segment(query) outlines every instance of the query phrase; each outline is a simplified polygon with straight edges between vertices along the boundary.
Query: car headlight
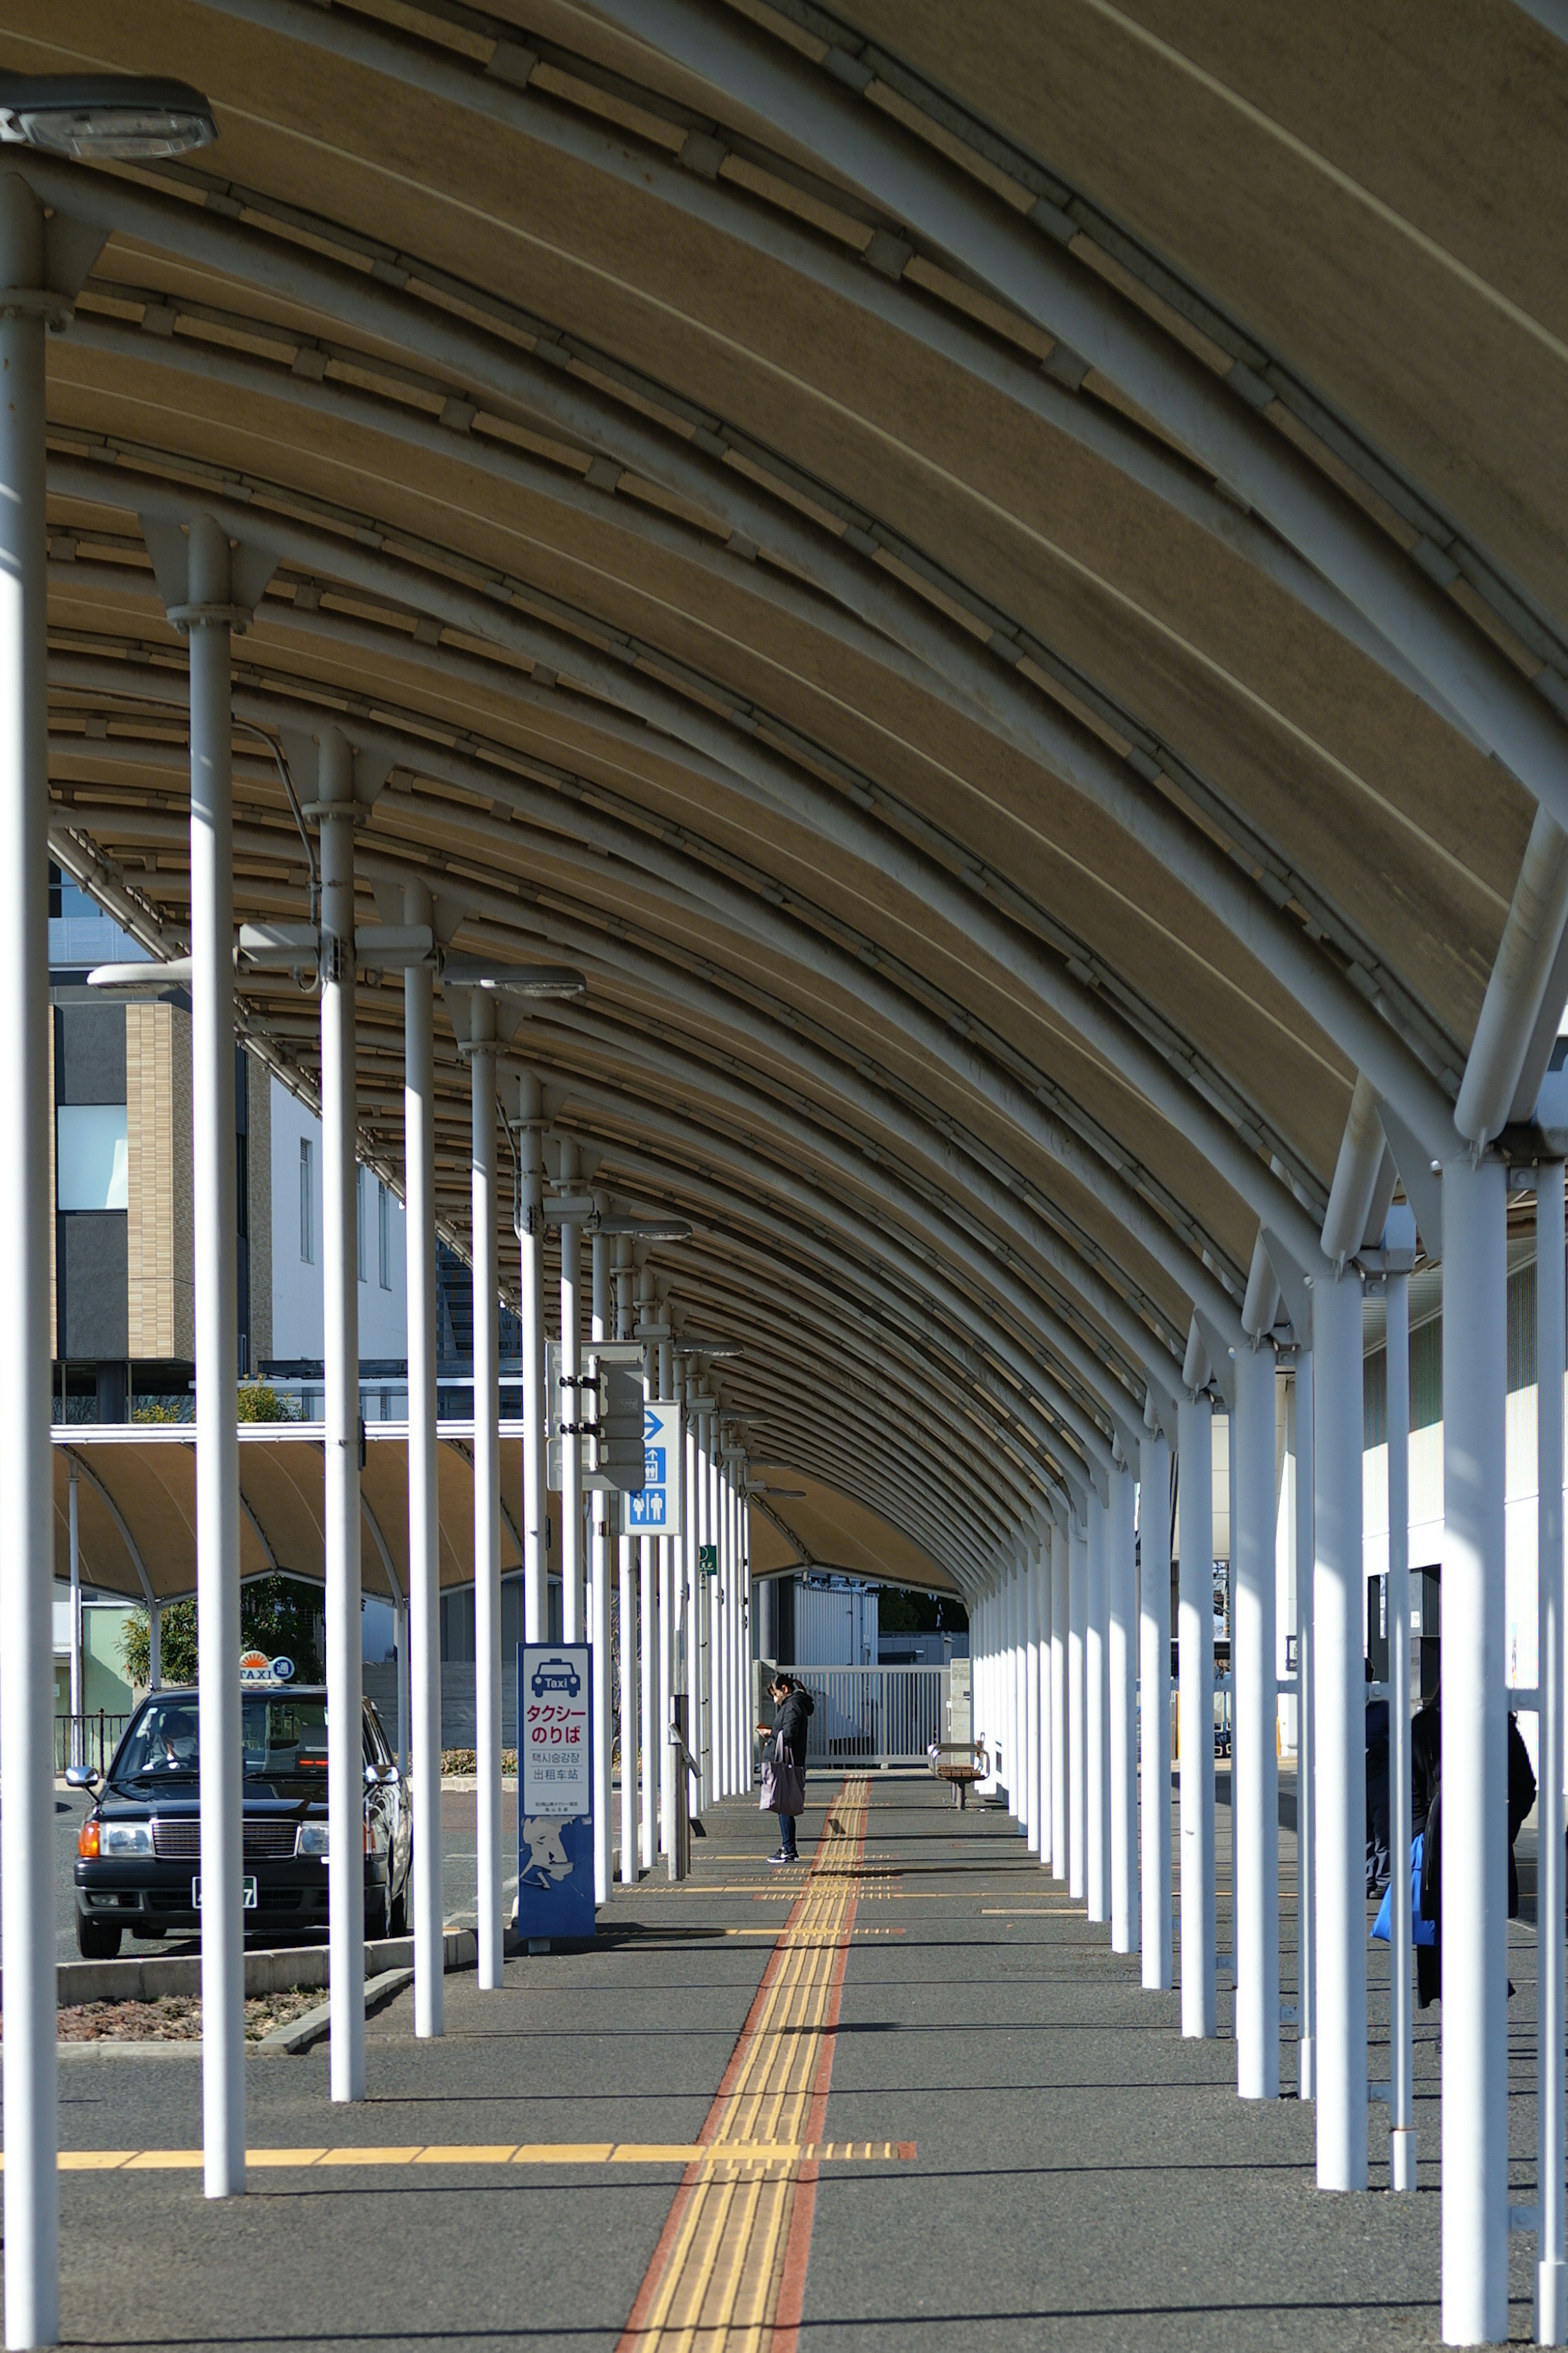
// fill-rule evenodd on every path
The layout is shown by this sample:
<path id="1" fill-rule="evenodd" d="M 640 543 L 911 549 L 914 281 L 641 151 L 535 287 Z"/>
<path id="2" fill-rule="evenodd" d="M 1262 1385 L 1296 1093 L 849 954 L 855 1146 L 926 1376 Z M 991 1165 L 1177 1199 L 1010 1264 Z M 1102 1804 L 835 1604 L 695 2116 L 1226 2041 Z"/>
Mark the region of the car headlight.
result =
<path id="1" fill-rule="evenodd" d="M 298 1827 L 294 1850 L 296 1856 L 312 1856 L 325 1858 L 329 1853 L 329 1824 L 325 1822 L 306 1822 Z"/>
<path id="2" fill-rule="evenodd" d="M 100 1821 L 99 1825 L 99 1852 L 100 1856 L 153 1855 L 153 1847 L 151 1826 L 147 1823 Z"/>

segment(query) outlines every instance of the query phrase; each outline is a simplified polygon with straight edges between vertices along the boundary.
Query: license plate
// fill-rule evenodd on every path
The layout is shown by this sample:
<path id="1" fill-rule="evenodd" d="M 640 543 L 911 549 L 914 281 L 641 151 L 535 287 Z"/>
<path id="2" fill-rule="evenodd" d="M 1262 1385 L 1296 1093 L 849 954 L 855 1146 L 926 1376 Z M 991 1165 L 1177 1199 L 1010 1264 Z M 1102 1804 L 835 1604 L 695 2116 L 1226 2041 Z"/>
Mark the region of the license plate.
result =
<path id="1" fill-rule="evenodd" d="M 242 1902 L 244 1910 L 258 1909 L 258 1881 L 254 1875 L 246 1875 L 242 1882 Z M 192 1882 L 192 1906 L 199 1911 L 202 1907 L 202 1879 L 196 1875 Z"/>

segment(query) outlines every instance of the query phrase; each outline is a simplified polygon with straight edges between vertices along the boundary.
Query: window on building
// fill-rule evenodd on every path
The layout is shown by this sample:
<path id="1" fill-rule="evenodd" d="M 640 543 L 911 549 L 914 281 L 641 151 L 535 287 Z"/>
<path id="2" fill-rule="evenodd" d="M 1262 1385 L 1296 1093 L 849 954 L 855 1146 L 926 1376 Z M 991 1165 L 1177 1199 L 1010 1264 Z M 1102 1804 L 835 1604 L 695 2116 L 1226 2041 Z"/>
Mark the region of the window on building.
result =
<path id="1" fill-rule="evenodd" d="M 125 1210 L 128 1205 L 128 1141 L 127 1107 L 123 1104 L 58 1105 L 57 1112 L 57 1202 L 60 1211 Z"/>
<path id="2" fill-rule="evenodd" d="M 363 1166 L 355 1166 L 355 1184 L 356 1261 L 358 1280 L 362 1284 L 367 1281 L 367 1244 L 365 1206 L 365 1172 Z"/>
<path id="3" fill-rule="evenodd" d="M 386 1186 L 378 1182 L 377 1215 L 378 1222 L 378 1265 L 380 1288 L 389 1291 L 392 1287 L 390 1215 L 390 1199 Z"/>
<path id="4" fill-rule="evenodd" d="M 300 1142 L 300 1255 L 302 1262 L 312 1265 L 315 1261 L 315 1238 L 313 1166 L 313 1145 L 310 1138 L 301 1138 Z"/>

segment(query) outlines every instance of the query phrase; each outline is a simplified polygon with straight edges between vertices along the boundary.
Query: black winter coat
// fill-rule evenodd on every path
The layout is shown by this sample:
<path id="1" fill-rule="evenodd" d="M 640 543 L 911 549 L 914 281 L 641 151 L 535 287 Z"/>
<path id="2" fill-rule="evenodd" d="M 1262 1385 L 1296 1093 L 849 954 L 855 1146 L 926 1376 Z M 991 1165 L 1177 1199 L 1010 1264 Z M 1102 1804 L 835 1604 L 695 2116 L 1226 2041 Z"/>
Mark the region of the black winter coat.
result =
<path id="1" fill-rule="evenodd" d="M 774 1736 L 782 1736 L 785 1747 L 803 1774 L 805 1770 L 809 1719 L 815 1711 L 814 1698 L 809 1692 L 797 1689 L 790 1693 L 778 1707 L 774 1721 Z"/>

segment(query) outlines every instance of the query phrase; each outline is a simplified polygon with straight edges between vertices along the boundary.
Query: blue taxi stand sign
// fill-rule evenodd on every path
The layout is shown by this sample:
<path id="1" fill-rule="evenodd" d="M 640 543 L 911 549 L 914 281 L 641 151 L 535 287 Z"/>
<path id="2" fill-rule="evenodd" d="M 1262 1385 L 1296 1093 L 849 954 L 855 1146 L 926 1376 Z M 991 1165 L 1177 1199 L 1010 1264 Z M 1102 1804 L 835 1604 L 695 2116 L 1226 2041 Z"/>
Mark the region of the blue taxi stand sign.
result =
<path id="1" fill-rule="evenodd" d="M 595 1929 L 594 1829 L 592 1645 L 525 1644 L 518 1646 L 519 1855 L 517 1934 L 531 1949 L 547 1947 L 552 1939 L 592 1939 Z"/>

